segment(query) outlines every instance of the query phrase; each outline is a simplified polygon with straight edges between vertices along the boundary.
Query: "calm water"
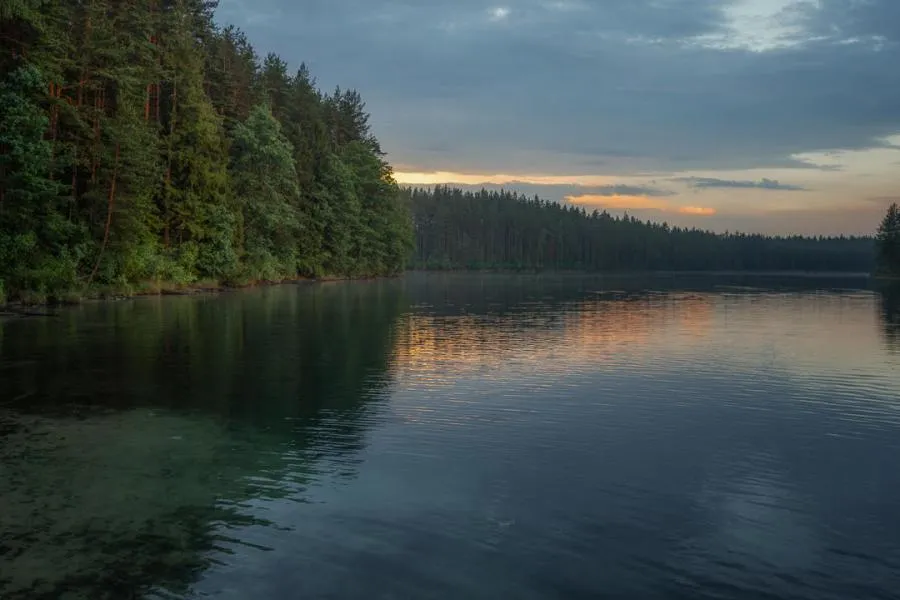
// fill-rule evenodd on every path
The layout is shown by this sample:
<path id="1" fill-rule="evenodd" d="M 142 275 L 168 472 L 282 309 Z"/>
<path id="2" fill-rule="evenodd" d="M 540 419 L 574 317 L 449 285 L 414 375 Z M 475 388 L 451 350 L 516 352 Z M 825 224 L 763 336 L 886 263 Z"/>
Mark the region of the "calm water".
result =
<path id="1" fill-rule="evenodd" d="M 372 599 L 619 598 L 838 599 L 897 598 L 900 582 L 900 292 L 866 289 L 866 280 L 589 279 L 576 277 L 416 276 L 397 281 L 277 287 L 210 297 L 150 299 L 80 306 L 54 318 L 8 321 L 0 326 L 0 593 L 3 600 L 75 598 L 349 598 Z"/>

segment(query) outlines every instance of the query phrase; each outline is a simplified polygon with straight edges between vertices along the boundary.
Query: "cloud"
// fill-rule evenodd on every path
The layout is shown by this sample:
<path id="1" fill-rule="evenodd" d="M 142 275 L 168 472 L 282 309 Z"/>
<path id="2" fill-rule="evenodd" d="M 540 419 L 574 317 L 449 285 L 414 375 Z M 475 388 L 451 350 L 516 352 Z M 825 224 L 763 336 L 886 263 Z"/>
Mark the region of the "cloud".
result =
<path id="1" fill-rule="evenodd" d="M 572 204 L 608 209 L 619 210 L 637 209 L 642 210 L 651 209 L 663 211 L 669 209 L 669 203 L 663 200 L 644 196 L 620 195 L 586 194 L 575 196 L 569 196 L 565 199 Z"/>
<path id="2" fill-rule="evenodd" d="M 614 194 L 583 194 L 576 196 L 568 196 L 565 200 L 571 204 L 613 211 L 657 211 L 663 213 L 672 213 L 697 216 L 711 216 L 717 214 L 717 210 L 710 207 L 684 206 L 673 205 L 670 201 L 664 199 L 638 195 Z"/>
<path id="3" fill-rule="evenodd" d="M 717 214 L 717 210 L 713 208 L 709 207 L 683 206 L 684 207 L 679 207 L 678 212 L 681 214 L 703 216 L 711 216 Z"/>
<path id="4" fill-rule="evenodd" d="M 702 40 L 751 28 L 755 9 L 735 12 L 732 6 L 773 2 L 704 0 L 517 1 L 511 14 L 480 0 L 413 2 L 409 0 L 257 0 L 221 0 L 218 19 L 243 26 L 262 52 L 275 51 L 295 65 L 305 59 L 326 88 L 338 84 L 359 88 L 368 102 L 375 129 L 393 160 L 425 169 L 561 171 L 576 163 L 603 164 L 603 174 L 622 175 L 640 172 L 798 166 L 797 153 L 870 147 L 887 134 L 900 131 L 900 80 L 895 73 L 900 56 L 897 0 L 826 0 L 788 4 L 777 19 L 792 32 L 792 43 L 765 51 L 709 47 Z M 515 16 L 516 27 L 493 28 L 484 14 Z M 281 11 L 282 19 L 253 23 L 253 16 Z M 449 149 L 438 155 L 424 149 L 436 143 Z"/>
<path id="5" fill-rule="evenodd" d="M 603 176 L 579 175 L 523 175 L 467 173 L 444 171 L 421 172 L 407 171 L 401 169 L 396 171 L 394 177 L 400 184 L 414 185 L 455 184 L 470 186 L 484 185 L 489 186 L 500 186 L 504 185 L 517 187 L 538 186 L 563 186 L 567 185 L 580 187 L 597 186 L 603 187 L 609 185 L 612 178 Z"/>
<path id="6" fill-rule="evenodd" d="M 594 195 L 607 196 L 638 196 L 657 197 L 672 196 L 675 192 L 649 186 L 645 186 L 622 184 L 617 184 L 593 188 L 589 192 Z"/>
<path id="7" fill-rule="evenodd" d="M 776 180 L 765 178 L 757 181 L 745 180 L 729 180 L 705 177 L 685 177 L 676 180 L 686 182 L 692 187 L 698 189 L 724 188 L 727 189 L 756 189 L 776 191 L 808 191 L 806 187 L 788 184 L 783 184 Z"/>
<path id="8" fill-rule="evenodd" d="M 497 22 L 506 20 L 509 16 L 511 12 L 509 8 L 505 7 L 497 7 L 490 9 L 489 13 L 491 21 Z"/>

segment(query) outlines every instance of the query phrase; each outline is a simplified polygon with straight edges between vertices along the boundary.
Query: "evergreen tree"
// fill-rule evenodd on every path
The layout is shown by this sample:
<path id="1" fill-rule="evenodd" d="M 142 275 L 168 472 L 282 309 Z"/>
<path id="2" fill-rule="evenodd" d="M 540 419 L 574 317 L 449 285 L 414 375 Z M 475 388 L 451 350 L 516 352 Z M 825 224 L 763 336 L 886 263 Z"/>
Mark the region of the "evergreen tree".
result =
<path id="1" fill-rule="evenodd" d="M 246 122 L 238 125 L 233 132 L 233 156 L 231 174 L 238 203 L 241 211 L 239 241 L 246 275 L 252 280 L 275 280 L 296 275 L 298 266 L 296 243 L 301 234 L 298 202 L 300 193 L 293 158 L 293 148 L 281 131 L 280 125 L 266 106 L 260 105 L 252 110 Z"/>
<path id="2" fill-rule="evenodd" d="M 84 255 L 83 229 L 66 218 L 61 186 L 51 179 L 52 145 L 44 136 L 49 120 L 37 100 L 46 87 L 38 69 L 24 65 L 10 74 L 0 85 L 0 277 L 4 282 L 4 288 L 13 292 L 27 290 L 54 295 L 64 292 L 75 285 L 78 264 Z"/>
<path id="3" fill-rule="evenodd" d="M 100 285 L 123 287 L 190 283 L 200 279 L 278 279 L 303 275 L 376 275 L 400 271 L 409 252 L 409 214 L 370 128 L 362 99 L 355 90 L 323 96 L 304 64 L 292 77 L 284 60 L 272 54 L 261 63 L 244 34 L 233 28 L 218 29 L 211 18 L 217 2 L 206 0 L 93 0 L 84 3 L 55 0 L 14 0 L 0 4 L 0 136 L 0 280 L 11 297 L 30 290 L 58 296 Z"/>
<path id="4" fill-rule="evenodd" d="M 894 202 L 889 208 L 879 227 L 876 237 L 877 256 L 879 266 L 885 273 L 900 274 L 900 207 Z"/>
<path id="5" fill-rule="evenodd" d="M 206 66 L 205 70 L 206 84 L 210 101 L 224 120 L 225 126 L 229 130 L 238 123 L 246 120 L 254 106 L 263 99 L 257 77 L 258 59 L 255 52 L 243 32 L 233 27 L 228 27 L 220 32 L 215 32 L 206 53 Z"/>
<path id="6" fill-rule="evenodd" d="M 227 279 L 236 273 L 237 265 L 236 238 L 237 214 L 227 171 L 228 161 L 227 146 L 222 123 L 204 90 L 202 48 L 197 44 L 198 32 L 204 32 L 207 18 L 204 3 L 177 0 L 166 19 L 167 36 L 161 41 L 163 66 L 169 76 L 167 105 L 164 119 L 168 124 L 168 131 L 164 137 L 166 169 L 161 199 L 165 246 L 175 248 L 176 263 L 179 268 L 196 271 L 200 277 Z"/>

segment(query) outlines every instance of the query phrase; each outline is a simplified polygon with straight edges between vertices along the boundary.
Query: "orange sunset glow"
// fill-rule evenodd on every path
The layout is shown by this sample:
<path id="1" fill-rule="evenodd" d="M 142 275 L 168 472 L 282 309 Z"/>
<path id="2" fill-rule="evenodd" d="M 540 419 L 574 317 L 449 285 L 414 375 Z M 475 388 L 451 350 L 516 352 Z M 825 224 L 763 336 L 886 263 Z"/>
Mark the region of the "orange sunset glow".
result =
<path id="1" fill-rule="evenodd" d="M 676 212 L 680 214 L 700 216 L 711 216 L 717 214 L 716 209 L 709 207 L 687 206 L 675 206 L 665 199 L 636 195 L 607 195 L 586 194 L 575 196 L 566 196 L 566 200 L 572 204 L 600 209 L 619 210 L 656 210 L 664 212 Z"/>
<path id="2" fill-rule="evenodd" d="M 605 195 L 586 194 L 575 196 L 566 196 L 566 199 L 569 203 L 581 206 L 594 207 L 598 208 L 634 210 L 648 209 L 665 210 L 669 208 L 669 203 L 663 199 L 644 196 L 632 195 Z"/>
<path id="3" fill-rule="evenodd" d="M 669 295 L 659 298 L 650 298 L 629 302 L 598 300 L 579 303 L 578 309 L 564 313 L 559 321 L 538 327 L 522 327 L 522 322 L 515 320 L 502 321 L 472 315 L 440 318 L 414 314 L 400 326 L 395 358 L 404 371 L 440 368 L 451 369 L 457 374 L 501 367 L 512 360 L 540 363 L 544 369 L 548 364 L 580 365 L 619 360 L 630 354 L 651 351 L 651 341 L 658 343 L 669 335 L 685 348 L 707 334 L 714 315 L 713 298 L 702 295 Z M 563 363 L 558 361 L 559 356 L 565 356 Z"/>
<path id="4" fill-rule="evenodd" d="M 684 207 L 679 207 L 678 212 L 682 214 L 694 215 L 701 216 L 711 216 L 717 214 L 717 210 L 713 208 L 709 207 L 683 206 Z"/>
<path id="5" fill-rule="evenodd" d="M 611 185 L 617 182 L 614 177 L 587 175 L 566 175 L 492 174 L 462 173 L 446 171 L 415 172 L 399 170 L 394 173 L 394 178 L 400 185 L 420 185 L 424 186 L 439 185 L 507 185 L 514 184 L 551 185 L 600 186 Z"/>

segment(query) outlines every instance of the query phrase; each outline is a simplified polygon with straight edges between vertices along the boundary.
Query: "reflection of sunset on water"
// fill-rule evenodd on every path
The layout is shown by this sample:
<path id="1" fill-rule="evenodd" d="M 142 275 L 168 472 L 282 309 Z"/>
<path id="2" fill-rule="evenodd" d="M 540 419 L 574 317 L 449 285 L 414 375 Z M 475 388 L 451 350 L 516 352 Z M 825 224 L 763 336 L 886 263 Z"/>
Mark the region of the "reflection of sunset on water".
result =
<path id="1" fill-rule="evenodd" d="M 723 289 L 723 293 L 663 292 L 631 297 L 614 293 L 597 294 L 597 298 L 561 304 L 554 310 L 538 310 L 526 304 L 503 314 L 470 314 L 443 316 L 415 312 L 406 316 L 398 325 L 394 360 L 398 375 L 427 373 L 433 384 L 467 374 L 475 376 L 497 370 L 532 366 L 544 373 L 565 374 L 587 368 L 616 370 L 639 358 L 664 352 L 669 368 L 678 369 L 681 361 L 690 358 L 711 369 L 755 369 L 759 364 L 775 361 L 781 371 L 803 377 L 806 372 L 826 364 L 840 373 L 848 369 L 879 372 L 886 367 L 865 362 L 859 349 L 878 342 L 870 337 L 878 331 L 876 297 L 865 293 L 852 297 L 828 294 L 800 296 Z M 830 323 L 826 331 L 820 328 L 823 321 Z M 739 339 L 732 332 L 743 331 Z"/>
<path id="2" fill-rule="evenodd" d="M 411 313 L 400 325 L 397 338 L 396 359 L 401 370 L 445 369 L 456 374 L 500 367 L 509 362 L 532 362 L 542 367 L 563 370 L 572 365 L 600 364 L 650 350 L 655 345 L 668 343 L 687 344 L 707 333 L 713 313 L 712 296 L 682 294 L 653 296 L 634 299 L 598 299 L 565 305 L 564 310 L 555 313 L 522 311 L 503 315 L 471 315 L 444 317 Z"/>

